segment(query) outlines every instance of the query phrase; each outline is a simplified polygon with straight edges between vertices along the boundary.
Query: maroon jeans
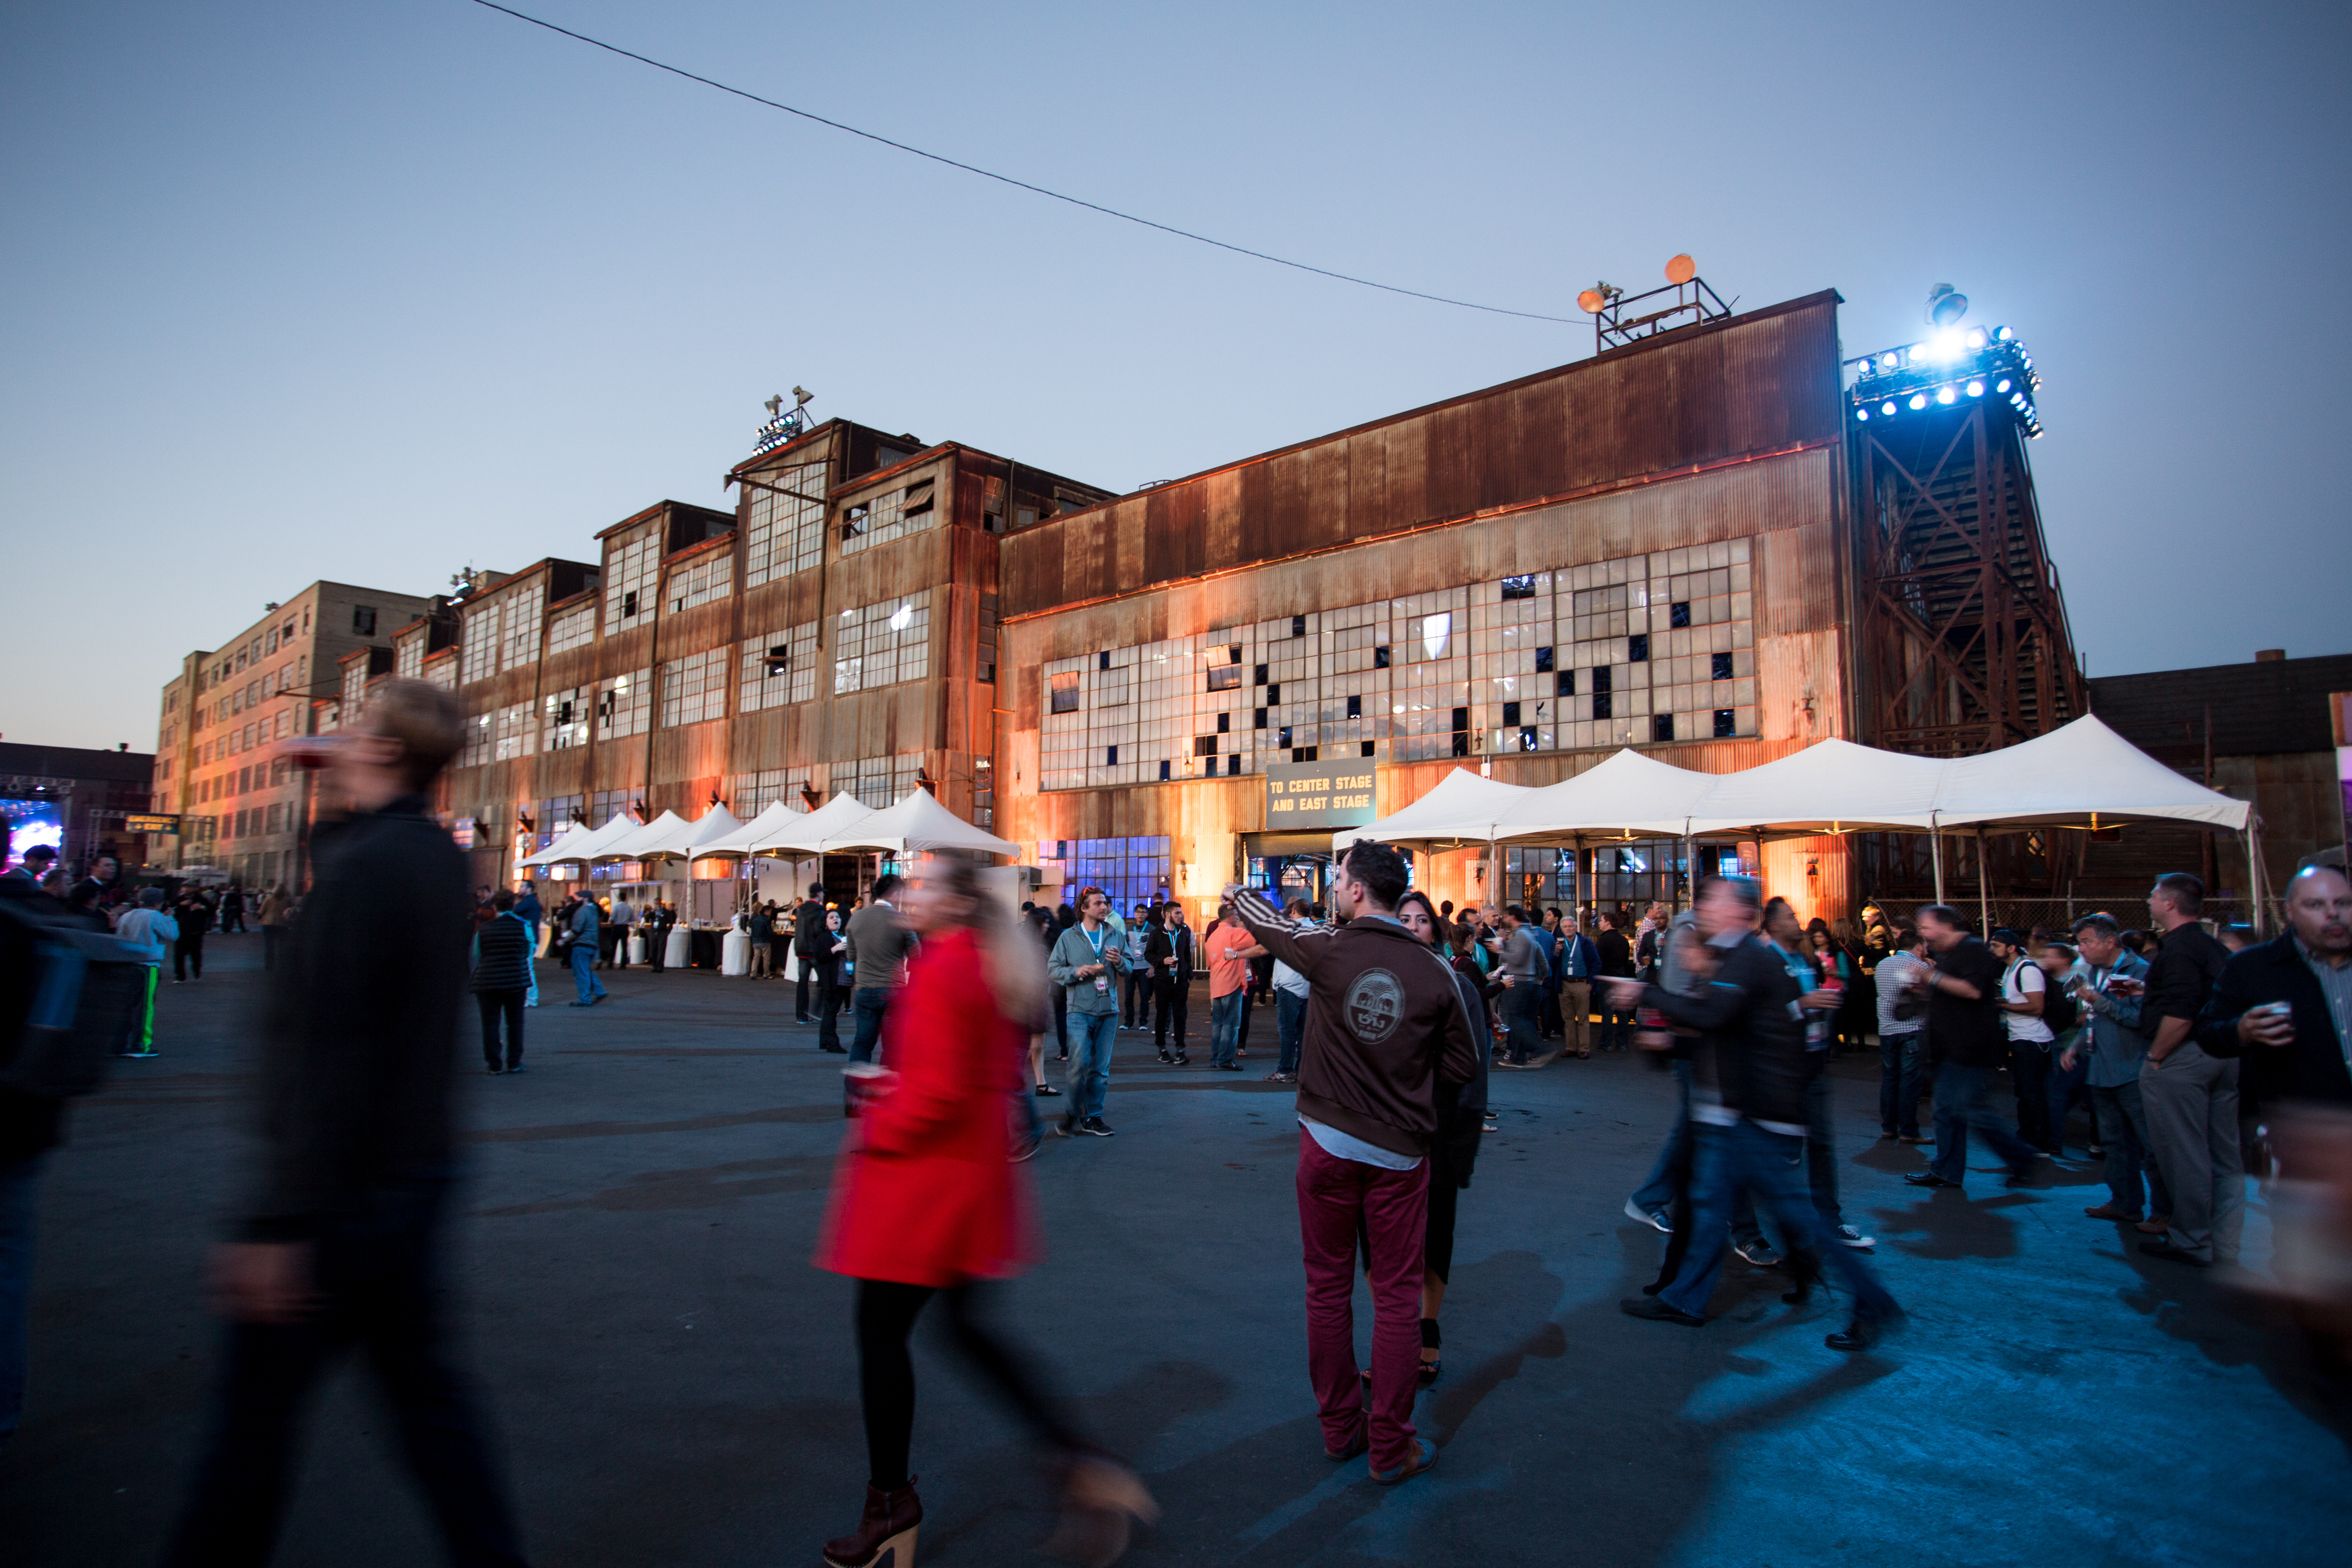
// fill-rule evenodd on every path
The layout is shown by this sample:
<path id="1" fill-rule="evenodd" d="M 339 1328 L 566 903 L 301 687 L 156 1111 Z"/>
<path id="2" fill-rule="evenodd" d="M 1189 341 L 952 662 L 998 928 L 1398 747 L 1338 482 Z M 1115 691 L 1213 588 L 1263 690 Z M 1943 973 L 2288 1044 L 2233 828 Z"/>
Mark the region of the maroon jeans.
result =
<path id="1" fill-rule="evenodd" d="M 1399 1172 L 1331 1156 L 1301 1126 L 1297 1186 L 1304 1252 L 1310 1381 L 1317 1394 L 1326 1448 L 1342 1452 L 1367 1432 L 1367 1416 L 1355 1352 L 1352 1299 L 1360 1235 L 1369 1239 L 1369 1281 L 1374 1306 L 1369 1429 L 1370 1468 L 1390 1469 L 1410 1458 L 1414 1430 L 1411 1421 L 1420 1359 L 1420 1299 L 1423 1273 L 1428 1161 Z"/>

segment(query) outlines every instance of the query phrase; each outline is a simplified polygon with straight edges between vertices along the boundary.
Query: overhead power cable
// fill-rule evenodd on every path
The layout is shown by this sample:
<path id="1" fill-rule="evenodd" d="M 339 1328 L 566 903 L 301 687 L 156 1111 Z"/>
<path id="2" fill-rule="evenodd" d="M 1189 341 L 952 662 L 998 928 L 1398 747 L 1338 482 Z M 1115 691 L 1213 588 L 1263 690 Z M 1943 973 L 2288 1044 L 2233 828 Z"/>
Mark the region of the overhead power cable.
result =
<path id="1" fill-rule="evenodd" d="M 1350 275 L 1262 252 L 1095 203 L 930 152 L 738 88 L 488 0 L 473 0 L 484 7 L 621 57 L 761 105 L 924 159 L 1060 202 L 1242 256 L 1350 284 L 1437 303 L 1494 314 L 1571 325 L 1584 324 L 1572 319 L 1503 308 L 1444 297 Z"/>

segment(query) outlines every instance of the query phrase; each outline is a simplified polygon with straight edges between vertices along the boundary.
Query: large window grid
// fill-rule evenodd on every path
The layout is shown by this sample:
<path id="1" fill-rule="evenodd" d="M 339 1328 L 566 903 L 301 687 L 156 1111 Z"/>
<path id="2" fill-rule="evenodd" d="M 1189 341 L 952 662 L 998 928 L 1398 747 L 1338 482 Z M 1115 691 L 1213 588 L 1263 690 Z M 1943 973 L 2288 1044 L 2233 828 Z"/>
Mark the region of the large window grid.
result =
<path id="1" fill-rule="evenodd" d="M 649 669 L 640 669 L 626 674 L 604 678 L 598 683 L 595 716 L 597 739 L 602 740 L 627 737 L 645 733 L 649 723 Z"/>
<path id="2" fill-rule="evenodd" d="M 509 671 L 537 663 L 540 656 L 544 600 L 543 587 L 536 586 L 505 596 L 501 668 Z"/>
<path id="3" fill-rule="evenodd" d="M 917 787 L 923 762 L 923 754 L 917 752 L 834 764 L 830 769 L 833 793 L 847 792 L 867 807 L 879 810 L 893 804 Z"/>
<path id="4" fill-rule="evenodd" d="M 395 673 L 400 678 L 410 679 L 421 678 L 424 656 L 427 636 L 425 632 L 420 632 L 395 643 Z"/>
<path id="5" fill-rule="evenodd" d="M 550 752 L 585 746 L 589 739 L 590 714 L 593 706 L 591 689 L 584 685 L 546 695 L 541 700 L 541 748 Z"/>
<path id="6" fill-rule="evenodd" d="M 608 634 L 635 628 L 651 616 L 655 609 L 655 592 L 659 569 L 659 525 L 649 525 L 634 539 L 611 545 L 604 600 L 604 625 Z"/>
<path id="7" fill-rule="evenodd" d="M 1040 865 L 1057 865 L 1064 886 L 1063 899 L 1074 902 L 1078 890 L 1090 885 L 1103 889 L 1121 919 L 1130 918 L 1137 904 L 1162 902 L 1170 895 L 1171 862 L 1170 837 L 1143 837 L 1039 841 L 1037 848 Z"/>
<path id="8" fill-rule="evenodd" d="M 818 566 L 823 560 L 826 465 L 819 463 L 755 476 L 747 509 L 745 583 L 748 588 Z M 762 486 L 772 486 L 799 494 L 782 495 Z"/>
<path id="9" fill-rule="evenodd" d="M 548 625 L 547 653 L 552 655 L 590 644 L 595 638 L 595 607 L 593 601 L 552 617 Z"/>
<path id="10" fill-rule="evenodd" d="M 577 822 L 584 821 L 587 807 L 584 795 L 574 794 L 566 796 L 542 799 L 540 802 L 534 828 L 536 851 L 550 848 L 557 838 L 568 831 Z"/>
<path id="11" fill-rule="evenodd" d="M 726 679 L 727 650 L 720 647 L 662 664 L 661 721 L 665 728 L 726 717 Z"/>
<path id="12" fill-rule="evenodd" d="M 927 589 L 910 595 L 843 612 L 835 619 L 833 642 L 834 693 L 838 695 L 921 678 L 928 673 L 930 591 Z"/>
<path id="13" fill-rule="evenodd" d="M 468 718 L 466 727 L 466 739 L 456 760 L 456 766 L 465 768 L 483 765 L 489 761 L 494 740 L 497 716 L 494 712 L 485 711 Z"/>
<path id="14" fill-rule="evenodd" d="M 816 622 L 809 622 L 765 636 L 748 639 L 741 644 L 739 713 L 812 701 L 816 694 L 816 677 L 820 657 Z"/>
<path id="15" fill-rule="evenodd" d="M 1041 673 L 1041 789 L 1096 787 L 1258 771 L 1268 762 L 1374 758 L 1405 761 L 1755 735 L 1756 716 L 1749 542 L 1736 540 L 1503 579 L 1052 661 Z"/>
<path id="16" fill-rule="evenodd" d="M 799 786 L 805 773 L 788 769 L 773 769 L 730 776 L 725 780 L 726 801 L 732 814 L 747 821 L 780 801 L 796 811 L 807 810 Z"/>
<path id="17" fill-rule="evenodd" d="M 499 672 L 501 637 L 502 605 L 496 601 L 467 612 L 462 622 L 461 658 L 462 662 L 461 682 L 467 685 L 493 676 Z"/>
<path id="18" fill-rule="evenodd" d="M 457 657 L 453 653 L 437 659 L 426 660 L 423 665 L 423 677 L 427 683 L 446 689 L 455 690 L 459 665 Z"/>
<path id="19" fill-rule="evenodd" d="M 536 747 L 537 727 L 533 704 L 527 702 L 498 709 L 494 737 L 494 759 L 503 761 L 531 755 Z"/>
<path id="20" fill-rule="evenodd" d="M 667 592 L 668 608 L 673 613 L 729 596 L 732 587 L 732 550 L 720 549 L 696 564 L 670 573 Z"/>
<path id="21" fill-rule="evenodd" d="M 925 477 L 850 506 L 843 510 L 841 554 L 847 555 L 932 526 L 937 517 L 937 484 L 932 478 Z"/>

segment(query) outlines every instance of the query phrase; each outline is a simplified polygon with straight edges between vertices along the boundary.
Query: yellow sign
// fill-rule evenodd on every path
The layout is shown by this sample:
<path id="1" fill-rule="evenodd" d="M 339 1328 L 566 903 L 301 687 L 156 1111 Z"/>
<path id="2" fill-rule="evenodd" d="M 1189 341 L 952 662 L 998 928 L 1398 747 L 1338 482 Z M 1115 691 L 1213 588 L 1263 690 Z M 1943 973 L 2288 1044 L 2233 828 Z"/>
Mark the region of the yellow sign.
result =
<path id="1" fill-rule="evenodd" d="M 1368 758 L 1339 763 L 1269 764 L 1265 770 L 1265 826 L 1268 831 L 1296 831 L 1362 826 L 1374 821 L 1374 768 Z"/>

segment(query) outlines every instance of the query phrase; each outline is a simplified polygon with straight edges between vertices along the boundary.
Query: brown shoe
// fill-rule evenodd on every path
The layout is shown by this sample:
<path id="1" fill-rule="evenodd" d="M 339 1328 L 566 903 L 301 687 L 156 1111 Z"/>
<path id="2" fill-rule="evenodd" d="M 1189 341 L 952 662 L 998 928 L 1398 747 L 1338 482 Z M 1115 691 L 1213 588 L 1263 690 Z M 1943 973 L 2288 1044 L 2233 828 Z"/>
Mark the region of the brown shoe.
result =
<path id="1" fill-rule="evenodd" d="M 857 1530 L 850 1535 L 826 1542 L 823 1559 L 829 1568 L 880 1568 L 887 1557 L 887 1568 L 912 1568 L 918 1527 L 922 1518 L 921 1505 L 913 1487 L 916 1478 L 910 1477 L 907 1486 L 886 1492 L 868 1484 L 864 1514 Z"/>
<path id="2" fill-rule="evenodd" d="M 2086 1217 L 2100 1220 L 2130 1222 L 2137 1225 L 2141 1218 L 2141 1215 L 2120 1208 L 2112 1203 L 2084 1208 Z"/>
<path id="3" fill-rule="evenodd" d="M 1136 1525 L 1153 1526 L 1160 1516 L 1158 1505 L 1132 1470 L 1118 1460 L 1092 1454 L 1075 1457 L 1066 1470 L 1062 1489 L 1062 1514 L 1055 1533 L 1040 1547 L 1046 1554 L 1097 1568 L 1107 1568 L 1128 1550 Z"/>
<path id="4" fill-rule="evenodd" d="M 2154 1235 L 2163 1235 L 2169 1231 L 2169 1216 L 2156 1216 L 2145 1220 L 2137 1222 L 2136 1228 L 2144 1234 Z"/>

